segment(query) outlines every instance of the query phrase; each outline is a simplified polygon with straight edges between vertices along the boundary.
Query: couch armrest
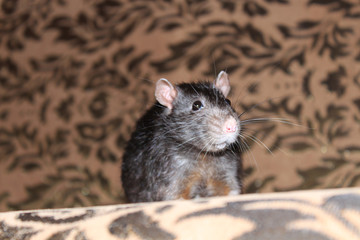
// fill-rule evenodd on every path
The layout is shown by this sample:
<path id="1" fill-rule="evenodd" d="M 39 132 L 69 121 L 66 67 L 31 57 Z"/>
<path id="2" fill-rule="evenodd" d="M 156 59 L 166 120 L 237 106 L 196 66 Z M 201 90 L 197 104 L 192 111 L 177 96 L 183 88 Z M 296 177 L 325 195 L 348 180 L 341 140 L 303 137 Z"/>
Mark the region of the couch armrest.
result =
<path id="1" fill-rule="evenodd" d="M 103 206 L 82 208 L 20 211 L 0 213 L 0 239 L 24 239 L 29 240 L 38 239 L 99 239 L 103 240 L 110 239 L 360 239 L 360 188 L 347 188 L 349 189 L 314 190 L 266 194 L 252 194 L 228 197 L 219 197 L 206 199 L 169 201 L 165 202 Z"/>

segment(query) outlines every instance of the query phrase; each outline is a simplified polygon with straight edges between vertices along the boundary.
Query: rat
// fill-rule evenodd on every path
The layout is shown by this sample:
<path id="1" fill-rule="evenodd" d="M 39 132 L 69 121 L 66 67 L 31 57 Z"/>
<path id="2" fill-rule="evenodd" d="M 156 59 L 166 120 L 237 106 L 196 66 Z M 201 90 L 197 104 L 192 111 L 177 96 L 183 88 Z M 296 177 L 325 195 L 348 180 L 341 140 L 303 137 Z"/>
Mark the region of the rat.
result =
<path id="1" fill-rule="evenodd" d="M 156 102 L 138 121 L 124 152 L 121 172 L 121 179 L 126 198 L 130 202 L 147 202 L 180 199 L 190 199 L 202 197 L 236 195 L 242 193 L 242 178 L 243 172 L 240 142 L 240 120 L 227 97 L 230 91 L 230 84 L 227 72 L 221 71 L 213 82 L 183 83 L 174 85 L 164 78 L 157 80 L 155 94 Z"/>

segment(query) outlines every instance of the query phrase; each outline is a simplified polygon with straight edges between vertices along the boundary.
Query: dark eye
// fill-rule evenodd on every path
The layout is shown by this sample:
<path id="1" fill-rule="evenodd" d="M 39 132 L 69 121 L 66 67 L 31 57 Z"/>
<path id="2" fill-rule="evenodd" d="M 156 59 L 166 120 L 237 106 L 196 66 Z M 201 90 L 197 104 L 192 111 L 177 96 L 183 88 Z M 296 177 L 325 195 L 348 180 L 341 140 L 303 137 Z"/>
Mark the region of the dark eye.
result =
<path id="1" fill-rule="evenodd" d="M 192 110 L 195 111 L 200 110 L 203 106 L 202 102 L 200 101 L 196 101 L 193 103 Z"/>
<path id="2" fill-rule="evenodd" d="M 230 105 L 231 105 L 231 101 L 229 99 L 225 99 L 226 102 Z"/>

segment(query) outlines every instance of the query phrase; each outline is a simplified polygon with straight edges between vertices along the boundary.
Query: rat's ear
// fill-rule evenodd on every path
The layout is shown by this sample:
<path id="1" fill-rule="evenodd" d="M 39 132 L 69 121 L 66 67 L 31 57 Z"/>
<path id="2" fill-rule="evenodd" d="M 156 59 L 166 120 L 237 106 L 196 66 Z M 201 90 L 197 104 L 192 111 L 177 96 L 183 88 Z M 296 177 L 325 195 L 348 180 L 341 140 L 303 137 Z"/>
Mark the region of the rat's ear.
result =
<path id="1" fill-rule="evenodd" d="M 156 85 L 155 96 L 157 101 L 161 104 L 165 106 L 171 110 L 173 107 L 173 102 L 176 97 L 178 93 L 176 89 L 167 79 L 161 78 L 161 79 L 157 81 Z"/>
<path id="2" fill-rule="evenodd" d="M 227 96 L 230 91 L 230 84 L 229 80 L 228 75 L 225 71 L 221 71 L 218 75 L 215 81 L 215 87 L 221 91 L 226 98 Z"/>

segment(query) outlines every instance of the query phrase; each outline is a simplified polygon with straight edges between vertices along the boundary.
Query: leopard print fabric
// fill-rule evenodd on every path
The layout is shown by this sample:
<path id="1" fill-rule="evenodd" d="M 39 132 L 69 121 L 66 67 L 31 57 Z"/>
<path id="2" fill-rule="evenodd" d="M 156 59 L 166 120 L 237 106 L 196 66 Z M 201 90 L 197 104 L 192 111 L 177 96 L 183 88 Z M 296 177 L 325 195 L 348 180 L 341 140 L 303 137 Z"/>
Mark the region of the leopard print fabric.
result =
<path id="1" fill-rule="evenodd" d="M 163 0 L 157 1 L 105 0 L 55 0 L 0 0 L 0 211 L 24 209 L 87 206 L 124 202 L 120 179 L 120 167 L 123 150 L 137 120 L 153 102 L 154 82 L 163 76 L 173 82 L 187 82 L 202 79 L 212 80 L 221 69 L 229 72 L 232 89 L 229 97 L 238 113 L 246 112 L 242 118 L 275 118 L 270 122 L 247 125 L 249 137 L 247 144 L 251 151 L 245 153 L 245 193 L 360 186 L 360 30 L 359 26 L 360 2 L 355 0 L 304 0 L 300 1 L 278 0 L 215 0 L 203 1 Z M 283 124 L 285 118 L 296 125 Z"/>
<path id="2" fill-rule="evenodd" d="M 0 213 L 0 239 L 52 240 L 56 239 L 60 240 L 71 239 L 81 240 L 94 239 L 149 239 L 160 240 L 183 239 L 255 239 L 272 239 L 285 240 L 320 239 L 325 240 L 360 239 L 360 187 L 351 189 L 325 190 L 313 190 L 297 192 L 270 194 L 252 194 L 233 197 L 205 199 L 190 201 L 176 201 L 127 205 L 116 205 L 99 207 L 47 210 L 27 211 Z"/>

